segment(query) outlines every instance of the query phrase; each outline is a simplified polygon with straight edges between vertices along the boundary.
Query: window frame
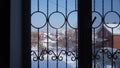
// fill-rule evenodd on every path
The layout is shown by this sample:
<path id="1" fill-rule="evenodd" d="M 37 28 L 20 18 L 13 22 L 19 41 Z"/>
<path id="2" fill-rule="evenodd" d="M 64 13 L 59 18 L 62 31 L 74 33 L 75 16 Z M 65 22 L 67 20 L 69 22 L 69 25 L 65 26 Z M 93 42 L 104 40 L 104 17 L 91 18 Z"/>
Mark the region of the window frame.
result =
<path id="1" fill-rule="evenodd" d="M 92 28 L 91 13 L 91 0 L 78 0 L 78 7 L 79 5 L 78 12 L 78 23 L 79 21 L 78 26 L 78 46 L 79 44 L 78 49 L 79 47 L 78 52 L 78 68 L 92 68 L 92 34 L 91 36 L 92 32 L 92 30 L 91 26 Z M 22 68 L 31 68 L 31 31 L 30 16 L 31 18 L 30 14 L 31 16 L 30 12 L 31 8 L 30 10 L 30 0 L 22 0 Z M 80 46 L 80 45 L 84 45 L 85 46 Z M 88 43 L 85 43 L 86 42 Z"/>
<path id="2" fill-rule="evenodd" d="M 79 28 L 78 33 L 78 41 L 81 41 L 77 43 L 79 44 L 77 45 L 81 45 L 77 48 L 81 48 L 80 49 L 78 52 L 78 56 L 80 56 L 80 58 L 78 58 L 78 62 L 79 66 L 78 68 L 92 68 L 92 23 L 94 23 L 90 20 L 92 20 L 92 5 L 91 7 L 92 3 L 92 0 L 80 0 L 78 3 L 78 7 L 79 5 L 78 10 L 78 18 L 79 16 L 78 23 L 79 21 L 78 26 L 78 30 Z M 84 46 L 81 46 L 82 45 Z"/>
<path id="3" fill-rule="evenodd" d="M 31 1 L 29 0 L 22 0 L 22 68 L 31 68 L 31 19 L 30 21 L 31 17 Z"/>

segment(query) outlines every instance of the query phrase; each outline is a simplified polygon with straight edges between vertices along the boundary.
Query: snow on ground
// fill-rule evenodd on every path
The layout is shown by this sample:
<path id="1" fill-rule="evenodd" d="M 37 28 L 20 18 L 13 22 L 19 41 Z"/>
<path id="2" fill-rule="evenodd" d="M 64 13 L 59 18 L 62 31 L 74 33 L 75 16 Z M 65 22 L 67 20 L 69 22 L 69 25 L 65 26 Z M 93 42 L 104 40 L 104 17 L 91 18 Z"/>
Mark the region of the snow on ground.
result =
<path id="1" fill-rule="evenodd" d="M 76 64 L 76 61 L 72 61 L 71 58 L 72 56 L 73 58 L 72 54 L 71 56 L 67 56 L 67 64 L 68 68 L 75 68 Z M 58 68 L 65 68 L 66 66 L 66 55 L 63 54 L 59 55 L 63 57 L 63 60 L 61 61 L 58 60 Z M 51 55 L 49 55 L 48 64 L 49 62 L 49 68 L 56 68 L 56 65 L 57 61 L 55 60 L 56 61 L 51 60 L 51 57 L 54 56 L 53 54 Z M 47 55 L 44 55 L 44 60 L 42 61 L 40 61 L 39 66 L 40 64 L 40 68 L 47 68 Z M 33 56 L 31 56 L 32 63 L 30 64 L 32 64 L 32 68 L 37 68 L 38 64 L 38 61 L 33 61 Z M 49 49 L 53 50 L 55 53 L 56 55 L 56 51 L 55 47 L 49 47 Z M 37 54 L 37 48 L 33 48 L 30 50 L 34 50 Z M 61 47 L 59 47 L 59 49 L 58 53 L 60 53 L 61 49 L 60 51 Z M 64 49 L 64 48 L 63 47 L 63 49 Z"/>
<path id="2" fill-rule="evenodd" d="M 60 55 L 64 58 L 63 59 L 62 61 L 58 61 L 58 67 L 59 68 L 65 68 L 66 66 L 66 55 L 62 54 Z M 71 61 L 71 57 L 73 56 L 67 56 L 67 60 L 68 68 L 75 68 L 76 64 L 76 61 Z M 103 67 L 107 68 L 111 68 L 111 60 L 109 59 L 108 58 L 106 53 L 104 56 L 104 62 L 105 66 Z M 48 60 L 49 66 L 49 68 L 56 68 L 56 61 L 57 63 L 56 59 L 55 61 L 51 60 L 51 57 L 54 56 L 53 54 L 51 55 L 49 55 L 49 60 L 48 58 L 49 62 Z M 44 55 L 44 60 L 42 61 L 40 61 L 39 66 L 40 64 L 40 68 L 47 68 L 47 55 Z M 102 53 L 99 52 L 98 55 L 100 55 L 100 59 L 95 61 L 97 62 L 95 63 L 99 64 L 98 67 L 100 65 L 101 68 L 102 64 L 102 55 L 103 57 Z M 116 68 L 120 68 L 120 64 L 119 66 L 120 60 L 120 56 L 119 58 L 120 54 L 116 54 L 118 55 L 118 59 L 114 61 L 116 62 Z M 32 63 L 32 68 L 37 68 L 38 63 L 36 62 L 38 61 L 33 61 L 31 57 Z M 56 48 L 55 47 L 51 47 L 50 45 L 49 49 L 53 50 L 55 53 L 56 55 Z M 112 48 L 106 47 L 103 49 L 108 49 L 111 53 L 112 49 Z M 32 48 L 32 50 L 36 51 L 37 54 L 37 48 Z M 118 49 L 114 49 L 113 47 L 113 52 L 114 52 Z M 59 53 L 61 48 L 59 46 L 59 50 L 58 53 Z M 64 49 L 64 48 L 63 47 L 63 49 Z M 33 57 L 33 56 L 32 55 L 32 57 Z M 94 65 L 94 64 L 93 63 L 93 65 Z"/>

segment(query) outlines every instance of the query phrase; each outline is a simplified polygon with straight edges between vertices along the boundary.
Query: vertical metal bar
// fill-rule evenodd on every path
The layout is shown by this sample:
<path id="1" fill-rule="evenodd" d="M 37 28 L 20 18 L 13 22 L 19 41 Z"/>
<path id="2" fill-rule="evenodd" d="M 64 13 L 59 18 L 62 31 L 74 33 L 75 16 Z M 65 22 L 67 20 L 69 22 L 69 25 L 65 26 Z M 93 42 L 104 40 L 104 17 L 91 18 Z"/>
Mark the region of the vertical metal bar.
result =
<path id="1" fill-rule="evenodd" d="M 56 10 L 58 13 L 58 0 L 56 0 Z"/>
<path id="2" fill-rule="evenodd" d="M 75 7 L 76 5 L 75 10 L 77 10 L 77 28 L 75 29 L 76 37 L 76 58 L 77 56 L 76 61 L 76 68 L 78 68 L 78 0 L 75 0 Z"/>
<path id="3" fill-rule="evenodd" d="M 38 54 L 37 58 L 38 64 L 38 68 L 40 68 L 39 63 L 39 55 L 40 57 L 39 52 L 39 46 L 40 48 L 39 43 L 39 27 L 38 29 Z"/>
<path id="4" fill-rule="evenodd" d="M 103 68 L 104 68 L 104 24 L 102 24 L 102 49 L 103 47 L 102 51 L 102 55 L 103 61 L 102 59 Z"/>
<path id="5" fill-rule="evenodd" d="M 92 21 L 91 16 L 91 0 L 79 0 L 78 5 L 79 6 L 78 9 L 78 18 L 79 16 L 78 23 L 78 30 L 79 28 L 78 35 L 78 39 L 79 37 L 78 42 L 78 57 L 79 55 L 78 60 L 79 64 L 78 62 L 78 68 L 91 68 L 92 66 L 92 55 L 91 57 L 92 53 L 92 44 L 91 33 L 92 35 L 91 31 L 92 33 L 91 28 L 92 30 L 91 26 L 92 28 L 91 21 L 92 23 L 91 19 Z"/>
<path id="6" fill-rule="evenodd" d="M 77 0 L 75 0 L 75 10 L 77 10 Z"/>
<path id="7" fill-rule="evenodd" d="M 21 23 L 22 25 L 21 29 L 22 27 L 22 60 L 23 58 L 22 63 L 22 68 L 31 68 L 31 22 L 30 24 L 31 20 L 30 17 L 31 19 L 31 9 L 30 4 L 31 6 L 31 1 L 29 0 L 20 0 L 22 1 L 21 5 L 22 3 L 21 7 L 22 5 L 21 9 L 22 7 L 21 11 L 22 9 L 22 15 L 21 13 L 22 21 Z M 6 5 L 9 5 L 9 0 L 7 2 L 7 3 L 4 4 Z M 2 6 L 7 10 L 10 10 L 7 8 L 5 8 L 5 6 Z M 3 21 L 7 23 L 5 20 Z M 15 16 L 17 15 L 15 14 L 14 14 Z M 7 0 L 2 0 L 5 1 Z M 10 11 L 6 11 L 8 12 Z M 16 10 L 15 12 L 17 12 Z M 17 21 L 19 21 L 18 19 Z M 6 53 L 5 51 L 4 53 Z M 10 0 L 11 1 L 13 0 Z M 8 7 L 10 6 L 7 6 Z M 18 15 L 19 17 L 19 14 Z"/>
<path id="8" fill-rule="evenodd" d="M 66 0 L 65 5 L 65 14 L 67 18 L 67 10 L 68 12 L 67 4 L 67 0 Z"/>
<path id="9" fill-rule="evenodd" d="M 94 51 L 93 56 L 95 53 L 95 28 L 93 29 L 94 35 L 94 41 L 93 45 L 94 49 L 93 48 Z M 94 59 L 94 68 L 96 68 L 96 62 L 95 55 L 93 61 Z"/>
<path id="10" fill-rule="evenodd" d="M 56 61 L 57 59 L 56 68 L 58 68 L 58 29 L 56 29 L 56 39 L 57 43 L 56 44 L 57 46 L 56 47 L 57 57 Z"/>
<path id="11" fill-rule="evenodd" d="M 114 64 L 113 60 L 114 56 L 112 55 L 114 55 L 113 51 L 114 43 L 113 32 L 113 27 L 112 30 L 112 53 L 111 57 L 113 58 L 111 58 L 112 64 L 111 63 L 112 67 L 113 68 L 113 62 Z"/>
<path id="12" fill-rule="evenodd" d="M 77 31 L 77 27 L 75 30 L 76 35 L 75 40 L 76 38 L 75 42 L 76 40 L 76 47 L 75 45 L 76 48 L 76 57 L 78 57 L 78 53 L 77 52 L 78 52 L 78 48 L 77 44 L 78 40 L 77 41 L 78 36 Z M 77 64 L 78 66 L 77 60 L 76 58 L 76 68 L 78 68 L 78 67 Z"/>
<path id="13" fill-rule="evenodd" d="M 39 0 L 37 2 L 37 9 L 39 12 Z"/>
<path id="14" fill-rule="evenodd" d="M 120 5 L 120 0 L 119 1 L 119 7 Z M 120 8 L 119 9 L 120 11 Z"/>
<path id="15" fill-rule="evenodd" d="M 95 12 L 95 7 L 96 9 L 95 4 L 96 1 L 94 0 L 94 5 L 93 3 L 94 7 L 93 8 Z"/>
<path id="16" fill-rule="evenodd" d="M 102 59 L 103 68 L 104 68 L 104 0 L 102 0 L 102 48 L 103 48 L 102 52 L 102 56 L 103 60 Z"/>
<path id="17" fill-rule="evenodd" d="M 116 66 L 116 64 L 113 60 L 113 64 L 114 68 L 118 68 Z"/>
<path id="18" fill-rule="evenodd" d="M 49 15 L 49 0 L 47 0 L 47 19 Z"/>
<path id="19" fill-rule="evenodd" d="M 67 53 L 68 49 L 67 48 L 68 47 L 67 44 L 68 46 L 67 41 L 67 21 L 68 23 L 67 16 L 67 0 L 66 0 L 65 9 L 65 13 L 66 17 L 65 22 L 66 22 L 65 29 L 65 36 L 66 44 L 65 42 L 66 45 L 66 68 L 68 67 L 67 64 Z"/>
<path id="20" fill-rule="evenodd" d="M 113 11 L 113 0 L 111 0 L 111 11 Z"/>
<path id="21" fill-rule="evenodd" d="M 104 0 L 102 0 L 102 14 L 104 17 Z M 103 19 L 102 20 L 103 22 Z"/>
<path id="22" fill-rule="evenodd" d="M 48 22 L 47 25 L 47 68 L 49 68 L 49 57 L 48 53 L 49 49 L 49 41 L 48 37 L 49 35 L 48 36 L 49 32 Z"/>
<path id="23" fill-rule="evenodd" d="M 48 36 L 49 32 L 49 18 L 48 20 L 49 12 L 49 0 L 47 0 L 47 23 L 46 21 L 47 25 L 47 68 L 49 68 L 49 58 L 48 54 L 49 48 L 49 43 L 48 40 L 49 42 L 48 38 L 49 34 Z"/>

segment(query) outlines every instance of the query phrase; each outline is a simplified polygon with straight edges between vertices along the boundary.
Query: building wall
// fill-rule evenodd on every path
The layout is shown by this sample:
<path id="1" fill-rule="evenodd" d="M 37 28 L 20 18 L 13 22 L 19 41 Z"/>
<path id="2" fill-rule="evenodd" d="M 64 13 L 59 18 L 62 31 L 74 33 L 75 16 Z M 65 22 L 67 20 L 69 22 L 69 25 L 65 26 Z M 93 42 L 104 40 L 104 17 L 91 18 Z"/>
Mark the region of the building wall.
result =
<path id="1" fill-rule="evenodd" d="M 103 30 L 104 32 L 104 39 L 105 39 L 109 40 L 104 42 L 104 47 L 112 47 L 112 34 L 105 28 L 102 29 L 102 27 L 99 31 L 98 33 L 97 31 L 97 35 L 99 39 L 100 37 L 102 40 L 103 36 Z M 102 45 L 102 41 L 101 43 L 98 43 L 98 45 Z"/>
<path id="2" fill-rule="evenodd" d="M 120 49 L 120 35 L 114 35 L 114 48 Z"/>
<path id="3" fill-rule="evenodd" d="M 104 46 L 107 47 L 112 47 L 112 34 L 110 33 L 105 29 L 104 30 L 104 38 L 108 39 L 108 41 L 104 42 Z M 113 47 L 119 49 L 120 49 L 120 35 L 113 35 L 113 42 L 114 40 L 113 44 L 114 43 Z M 98 38 L 102 38 L 102 34 L 103 30 L 102 29 L 97 33 L 98 37 Z M 107 33 L 109 34 L 106 34 Z M 102 46 L 102 43 L 101 44 Z"/>

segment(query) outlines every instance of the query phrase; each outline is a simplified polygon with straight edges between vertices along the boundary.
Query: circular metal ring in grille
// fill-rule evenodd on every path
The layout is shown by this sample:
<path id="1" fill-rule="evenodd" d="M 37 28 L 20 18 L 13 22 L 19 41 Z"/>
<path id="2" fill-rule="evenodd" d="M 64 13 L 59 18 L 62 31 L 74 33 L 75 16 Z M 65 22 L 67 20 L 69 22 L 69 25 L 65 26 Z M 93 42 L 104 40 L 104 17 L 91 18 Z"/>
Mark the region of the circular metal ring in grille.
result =
<path id="1" fill-rule="evenodd" d="M 64 26 L 65 22 L 65 17 L 63 13 L 61 12 L 54 12 L 50 14 L 49 17 L 49 24 L 52 28 L 57 29 L 62 28 Z M 56 23 L 58 24 L 53 24 Z"/>
<path id="2" fill-rule="evenodd" d="M 45 13 L 40 11 L 35 11 L 37 12 L 33 12 L 31 15 L 31 23 L 32 27 L 37 28 L 35 29 L 42 28 L 46 25 L 46 14 Z M 39 19 L 38 20 L 38 18 L 39 18 Z"/>
<path id="3" fill-rule="evenodd" d="M 102 16 L 99 12 L 95 11 L 93 11 L 92 14 L 92 19 L 95 17 L 97 17 L 95 22 L 93 23 L 92 27 L 94 28 L 98 28 L 102 23 Z"/>
<path id="4" fill-rule="evenodd" d="M 119 13 L 116 12 L 116 11 L 109 11 L 105 14 L 105 24 L 108 28 L 116 28 L 117 26 L 119 26 L 120 23 L 120 16 Z M 115 22 L 116 25 L 112 26 L 107 25 L 107 23 L 114 23 Z M 109 22 L 109 21 L 111 21 Z M 113 18 L 114 18 L 114 19 Z M 110 20 L 111 19 L 111 20 Z M 117 21 L 117 22 L 116 22 Z"/>
<path id="5" fill-rule="evenodd" d="M 77 24 L 74 24 L 74 23 L 77 23 L 77 20 L 79 20 L 77 19 L 78 17 L 77 17 L 77 11 L 75 10 L 70 12 L 70 13 L 68 14 L 68 24 L 71 28 L 76 29 L 77 28 Z M 73 20 L 73 17 L 74 17 L 74 20 Z M 73 23 L 73 22 L 75 22 Z"/>

